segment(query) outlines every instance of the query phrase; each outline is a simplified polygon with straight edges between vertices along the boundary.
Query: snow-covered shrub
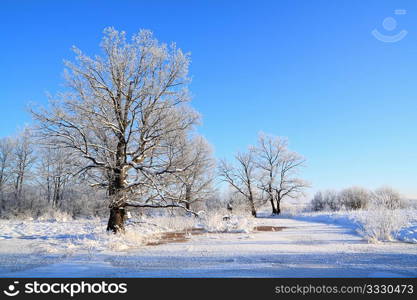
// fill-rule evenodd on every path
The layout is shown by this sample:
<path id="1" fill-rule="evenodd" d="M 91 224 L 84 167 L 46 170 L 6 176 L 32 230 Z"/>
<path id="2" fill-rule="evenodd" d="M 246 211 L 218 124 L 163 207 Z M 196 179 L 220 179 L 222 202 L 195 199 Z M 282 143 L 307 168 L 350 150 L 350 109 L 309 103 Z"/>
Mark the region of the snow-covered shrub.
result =
<path id="1" fill-rule="evenodd" d="M 363 188 L 359 187 L 351 187 L 345 189 L 338 193 L 338 209 L 346 209 L 350 210 L 363 209 L 367 207 L 369 203 L 371 197 L 371 193 L 367 190 Z"/>
<path id="2" fill-rule="evenodd" d="M 407 206 L 407 202 L 403 200 L 398 192 L 389 187 L 383 187 L 372 192 L 360 187 L 350 187 L 338 192 L 329 190 L 323 192 L 321 191 L 317 192 L 311 202 L 311 209 L 314 211 L 321 211 L 330 210 L 334 211 L 343 210 L 352 210 L 365 209 L 369 206 L 371 202 L 376 204 L 376 206 L 382 206 L 390 209 L 403 208 Z"/>
<path id="3" fill-rule="evenodd" d="M 375 205 L 376 206 L 382 206 L 388 209 L 396 209 L 400 208 L 405 207 L 406 202 L 402 200 L 402 198 L 398 191 L 395 190 L 389 187 L 383 187 L 374 191 L 372 195 L 372 201 Z"/>
<path id="4" fill-rule="evenodd" d="M 308 206 L 309 205 L 297 203 L 299 204 L 290 203 L 286 202 L 281 204 L 281 216 L 286 216 L 290 217 L 299 215 L 308 209 Z M 269 205 L 268 208 L 269 210 Z"/>
<path id="5" fill-rule="evenodd" d="M 403 205 L 400 194 L 391 188 L 387 187 L 383 187 L 373 192 L 370 199 L 368 212 L 359 219 L 361 226 L 359 233 L 364 236 L 367 240 L 372 242 L 388 240 L 388 241 L 394 239 L 398 232 L 409 224 L 411 217 L 405 210 L 401 209 Z"/>
<path id="6" fill-rule="evenodd" d="M 85 229 L 85 234 L 78 234 L 64 245 L 59 245 L 65 247 L 69 252 L 80 251 L 86 251 L 90 256 L 94 256 L 97 253 L 109 250 L 117 252 L 140 248 L 147 245 L 148 243 L 157 241 L 159 238 L 159 234 L 168 231 L 165 229 L 158 226 L 154 226 L 152 223 L 146 222 L 135 224 L 127 224 L 125 232 L 116 234 L 106 232 L 103 220 L 95 219 L 86 221 L 94 228 Z"/>
<path id="7" fill-rule="evenodd" d="M 313 211 L 332 210 L 338 210 L 340 207 L 339 200 L 337 192 L 330 190 L 328 190 L 323 192 L 321 191 L 317 192 L 311 202 L 311 207 Z"/>
<path id="8" fill-rule="evenodd" d="M 388 241 L 393 240 L 399 231 L 403 228 L 409 224 L 409 218 L 407 214 L 403 210 L 397 209 L 392 209 L 372 203 L 369 210 L 365 214 L 361 214 L 357 216 L 359 222 L 359 226 L 358 233 L 370 242 L 384 241 Z"/>
<path id="9" fill-rule="evenodd" d="M 64 211 L 51 208 L 52 207 L 47 207 L 42 210 L 25 210 L 17 212 L 7 215 L 7 218 L 11 220 L 21 220 L 34 221 L 32 220 L 55 222 L 65 222 L 73 220 L 72 215 Z"/>
<path id="10" fill-rule="evenodd" d="M 48 221 L 65 222 L 69 221 L 73 219 L 72 215 L 71 215 L 66 212 L 50 208 L 46 210 L 40 215 L 36 217 L 38 218 L 35 219 L 42 221 Z"/>
<path id="11" fill-rule="evenodd" d="M 142 217 L 141 220 L 142 224 L 144 223 L 154 227 L 154 229 L 160 231 L 183 231 L 189 229 L 196 228 L 198 224 L 198 219 L 193 216 L 158 216 L 154 217 Z"/>
<path id="12" fill-rule="evenodd" d="M 245 214 L 231 214 L 226 210 L 206 213 L 201 216 L 201 226 L 209 232 L 250 232 L 254 227 L 254 218 Z"/>
<path id="13" fill-rule="evenodd" d="M 111 250 L 116 251 L 123 251 L 134 248 L 138 248 L 144 246 L 148 242 L 152 240 L 153 232 L 144 232 L 140 230 L 135 230 L 129 227 L 124 234 L 118 234 L 114 235 L 113 233 L 107 233 L 106 242 L 106 247 Z"/>

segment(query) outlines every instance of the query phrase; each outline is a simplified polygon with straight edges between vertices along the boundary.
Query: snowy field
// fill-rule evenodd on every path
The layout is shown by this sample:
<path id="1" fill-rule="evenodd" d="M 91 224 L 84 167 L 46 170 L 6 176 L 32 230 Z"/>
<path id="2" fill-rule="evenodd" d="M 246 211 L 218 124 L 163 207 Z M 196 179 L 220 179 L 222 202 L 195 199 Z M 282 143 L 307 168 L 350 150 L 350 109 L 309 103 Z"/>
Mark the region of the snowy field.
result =
<path id="1" fill-rule="evenodd" d="M 238 219 L 225 222 L 220 218 L 201 224 L 190 218 L 170 222 L 168 218 L 143 220 L 139 223 L 129 225 L 125 238 L 105 234 L 105 221 L 97 219 L 87 220 L 0 220 L 0 277 L 7 277 L 393 277 L 417 277 L 417 224 L 414 219 L 390 241 L 371 243 L 360 234 L 360 216 L 349 213 L 305 213 L 294 217 L 264 218 L 246 220 Z"/>

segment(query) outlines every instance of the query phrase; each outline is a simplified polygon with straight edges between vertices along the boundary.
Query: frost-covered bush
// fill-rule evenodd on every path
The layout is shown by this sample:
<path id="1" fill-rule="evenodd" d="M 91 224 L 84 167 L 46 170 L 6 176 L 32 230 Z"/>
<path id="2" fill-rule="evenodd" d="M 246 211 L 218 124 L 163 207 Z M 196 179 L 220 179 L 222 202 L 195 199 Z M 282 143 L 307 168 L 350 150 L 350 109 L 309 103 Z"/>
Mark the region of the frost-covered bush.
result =
<path id="1" fill-rule="evenodd" d="M 338 192 L 334 191 L 321 191 L 317 192 L 311 202 L 311 209 L 314 211 L 322 211 L 329 210 L 333 211 L 344 210 L 351 210 L 366 209 L 372 203 L 377 207 L 382 206 L 389 209 L 403 208 L 407 206 L 407 202 L 403 200 L 400 194 L 392 188 L 388 187 L 380 188 L 372 192 L 360 187 L 349 187 Z"/>
<path id="2" fill-rule="evenodd" d="M 161 231 L 182 231 L 198 227 L 198 218 L 191 216 L 158 216 L 154 217 L 141 217 L 141 224 L 147 224 L 154 227 L 155 229 L 159 229 Z"/>
<path id="3" fill-rule="evenodd" d="M 405 207 L 406 203 L 406 201 L 402 200 L 401 196 L 398 191 L 395 190 L 389 187 L 383 187 L 374 191 L 372 195 L 372 201 L 374 204 L 374 206 L 381 206 L 391 210 Z"/>
<path id="4" fill-rule="evenodd" d="M 69 214 L 66 212 L 50 208 L 46 210 L 45 210 L 43 214 L 39 215 L 37 218 L 37 220 L 44 221 L 50 221 L 65 222 L 69 221 L 73 219 L 73 216 Z"/>
<path id="5" fill-rule="evenodd" d="M 372 193 L 369 202 L 369 208 L 367 214 L 363 215 L 359 219 L 361 225 L 359 231 L 359 233 L 365 237 L 369 241 L 373 242 L 380 241 L 393 240 L 394 238 L 400 230 L 409 224 L 410 216 L 405 210 L 401 209 L 403 205 L 400 194 L 391 188 L 383 187 Z"/>
<path id="6" fill-rule="evenodd" d="M 242 215 L 236 214 L 231 214 L 226 210 L 206 213 L 201 216 L 201 226 L 209 232 L 250 232 L 254 227 L 254 218 L 250 217 L 246 214 Z"/>
<path id="7" fill-rule="evenodd" d="M 334 212 L 325 211 L 317 212 L 304 212 L 297 216 L 298 219 L 310 221 L 334 224 L 356 230 L 359 235 L 369 242 L 373 242 L 399 240 L 408 242 L 417 243 L 417 225 L 417 211 L 413 209 L 388 209 L 382 206 L 376 206 L 372 201 L 367 209 L 338 211 Z"/>
<path id="8" fill-rule="evenodd" d="M 363 188 L 359 187 L 351 187 L 343 190 L 339 192 L 337 196 L 338 198 L 338 209 L 346 209 L 350 210 L 363 209 L 367 207 L 369 203 L 371 197 L 371 193 L 367 190 Z"/>
<path id="9" fill-rule="evenodd" d="M 328 190 L 323 192 L 321 191 L 317 192 L 311 202 L 311 207 L 313 211 L 332 210 L 337 210 L 340 208 L 338 195 L 336 191 Z"/>
<path id="10" fill-rule="evenodd" d="M 109 249 L 115 251 L 124 251 L 129 249 L 141 247 L 145 245 L 149 242 L 153 240 L 153 236 L 156 234 L 151 231 L 147 231 L 149 232 L 139 230 L 135 230 L 132 228 L 128 228 L 124 234 L 117 234 L 112 236 L 112 234 L 106 233 L 105 239 L 105 246 Z"/>
<path id="11" fill-rule="evenodd" d="M 370 242 L 385 241 L 389 241 L 393 240 L 399 231 L 403 228 L 409 224 L 409 217 L 404 210 L 396 209 L 392 209 L 379 205 L 373 202 L 366 214 L 362 214 L 357 216 L 359 222 L 359 226 L 358 233 Z"/>
<path id="12" fill-rule="evenodd" d="M 308 205 L 301 203 L 287 203 L 289 202 L 281 204 L 281 211 L 282 211 L 280 215 L 283 216 L 289 216 L 287 217 L 297 216 L 309 209 Z"/>

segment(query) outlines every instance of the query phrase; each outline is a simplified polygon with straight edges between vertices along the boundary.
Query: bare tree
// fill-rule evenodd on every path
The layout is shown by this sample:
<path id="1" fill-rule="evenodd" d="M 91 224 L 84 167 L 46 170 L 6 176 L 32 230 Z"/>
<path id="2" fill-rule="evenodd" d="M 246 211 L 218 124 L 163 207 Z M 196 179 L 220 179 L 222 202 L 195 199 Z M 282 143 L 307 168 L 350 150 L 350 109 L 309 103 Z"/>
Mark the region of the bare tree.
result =
<path id="1" fill-rule="evenodd" d="M 63 149 L 50 147 L 40 149 L 39 154 L 40 152 L 37 170 L 37 180 L 44 192 L 45 197 L 50 206 L 57 208 L 63 198 L 64 189 L 71 178 L 72 172 L 72 158 L 66 154 Z"/>
<path id="2" fill-rule="evenodd" d="M 235 157 L 237 163 L 236 167 L 227 163 L 225 160 L 221 161 L 219 167 L 219 173 L 222 179 L 226 182 L 232 187 L 246 199 L 252 214 L 255 218 L 257 215 L 255 204 L 255 191 L 256 187 L 255 178 L 256 167 L 254 159 L 254 153 L 251 149 L 246 153 L 238 153 Z"/>
<path id="3" fill-rule="evenodd" d="M 179 167 L 175 157 L 175 140 L 191 130 L 199 117 L 187 104 L 189 100 L 187 88 L 189 57 L 180 50 L 174 44 L 169 47 L 155 40 L 150 31 L 142 30 L 128 41 L 124 33 L 107 27 L 101 46 L 105 55 L 91 58 L 75 48 L 76 63 L 67 62 L 66 77 L 70 90 L 51 102 L 51 108 L 34 110 L 33 115 L 39 122 L 39 131 L 41 135 L 50 137 L 54 145 L 66 150 L 70 155 L 77 155 L 78 174 L 85 176 L 95 186 L 107 188 L 111 200 L 108 229 L 116 232 L 124 230 L 125 206 L 158 208 L 179 207 L 187 210 L 179 198 L 172 195 L 172 185 L 176 175 L 186 170 L 188 166 Z"/>
<path id="4" fill-rule="evenodd" d="M 276 188 L 279 180 L 278 175 L 280 167 L 282 161 L 282 157 L 286 149 L 286 141 L 282 139 L 277 138 L 275 139 L 267 138 L 263 135 L 260 135 L 258 139 L 258 146 L 252 149 L 256 152 L 257 158 L 256 163 L 257 167 L 261 170 L 259 181 L 260 187 L 266 194 L 269 201 L 272 207 L 272 214 L 279 214 L 276 205 L 275 207 L 276 195 Z"/>
<path id="5" fill-rule="evenodd" d="M 4 192 L 6 184 L 8 183 L 12 176 L 12 170 L 11 172 L 12 165 L 13 147 L 13 143 L 12 139 L 8 138 L 2 138 L 0 141 L 0 209 L 3 210 L 5 209 L 5 205 Z"/>
<path id="6" fill-rule="evenodd" d="M 25 181 L 28 177 L 32 167 L 36 160 L 34 148 L 32 141 L 32 134 L 29 129 L 25 128 L 22 132 L 16 139 L 13 151 L 13 174 L 15 199 L 20 206 L 24 199 L 22 199 L 22 193 Z"/>
<path id="7" fill-rule="evenodd" d="M 184 194 L 184 203 L 187 209 L 191 209 L 191 205 L 211 198 L 215 189 L 213 187 L 215 162 L 212 156 L 212 151 L 210 146 L 204 138 L 198 136 L 184 142 L 181 148 L 181 154 L 180 163 L 182 162 L 187 169 L 178 176 L 180 187 Z"/>
<path id="8" fill-rule="evenodd" d="M 297 177 L 299 170 L 303 165 L 305 161 L 303 157 L 294 152 L 288 151 L 288 144 L 287 140 L 279 137 L 269 136 L 261 133 L 258 138 L 258 145 L 252 149 L 256 154 L 256 165 L 260 170 L 258 180 L 259 186 L 267 196 L 267 199 L 270 203 L 272 207 L 272 214 L 281 214 L 280 204 L 282 200 L 286 198 L 295 198 L 299 196 L 308 185 L 305 181 Z"/>

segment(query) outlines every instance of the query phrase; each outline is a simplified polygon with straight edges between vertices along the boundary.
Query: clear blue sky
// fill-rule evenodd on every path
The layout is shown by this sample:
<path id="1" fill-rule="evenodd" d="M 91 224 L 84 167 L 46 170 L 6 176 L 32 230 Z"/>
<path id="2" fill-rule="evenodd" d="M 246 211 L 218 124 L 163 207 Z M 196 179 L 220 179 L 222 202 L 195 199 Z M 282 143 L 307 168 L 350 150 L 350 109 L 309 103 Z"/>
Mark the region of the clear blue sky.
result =
<path id="1" fill-rule="evenodd" d="M 46 92 L 56 93 L 62 83 L 63 59 L 73 58 L 70 48 L 73 44 L 90 54 L 97 54 L 103 27 L 110 26 L 132 33 L 141 28 L 151 29 L 159 40 L 166 42 L 175 41 L 183 50 L 192 52 L 191 73 L 193 80 L 190 88 L 194 96 L 193 106 L 203 114 L 204 123 L 199 130 L 214 145 L 217 158 L 231 158 L 233 153 L 255 142 L 258 131 L 289 137 L 291 149 L 304 155 L 309 163 L 303 174 L 312 184 L 314 189 L 340 188 L 352 185 L 361 185 L 374 188 L 384 184 L 391 185 L 409 196 L 417 197 L 417 1 L 352 0 L 200 1 L 173 0 L 149 1 L 20 1 L 1 0 L 0 5 L 1 34 L 0 49 L 0 136 L 10 135 L 26 122 L 30 123 L 30 115 L 24 110 L 28 102 L 46 103 Z M 385 43 L 378 40 L 370 33 L 374 29 L 391 36 L 407 29 L 408 35 L 397 43 Z M 383 25 L 383 20 L 392 16 L 398 23 L 395 29 L 391 20 Z M 407 15 L 395 15 L 394 9 L 407 9 Z"/>

